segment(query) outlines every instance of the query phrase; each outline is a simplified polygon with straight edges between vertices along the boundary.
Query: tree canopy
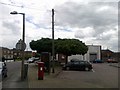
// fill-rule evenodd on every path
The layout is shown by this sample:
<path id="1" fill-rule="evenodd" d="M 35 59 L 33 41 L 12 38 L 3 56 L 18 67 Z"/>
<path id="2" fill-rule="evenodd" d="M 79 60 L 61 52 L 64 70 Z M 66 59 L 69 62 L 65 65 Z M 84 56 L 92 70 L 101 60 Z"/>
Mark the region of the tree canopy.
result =
<path id="1" fill-rule="evenodd" d="M 82 43 L 84 42 L 77 40 L 79 39 L 62 39 L 58 38 L 60 39 L 55 39 L 55 53 L 61 53 L 67 55 L 76 54 L 80 54 L 84 55 L 86 52 L 87 54 L 88 48 L 85 44 L 86 43 Z M 32 40 L 30 43 L 30 48 L 33 50 L 37 50 L 38 53 L 43 52 L 52 52 L 52 39 L 46 38 L 41 38 L 41 39 L 36 41 Z"/>
<path id="2" fill-rule="evenodd" d="M 48 38 L 41 38 L 41 39 L 36 41 L 32 40 L 30 43 L 30 48 L 33 50 L 37 50 L 38 53 L 43 52 L 51 52 L 52 48 L 52 40 Z"/>

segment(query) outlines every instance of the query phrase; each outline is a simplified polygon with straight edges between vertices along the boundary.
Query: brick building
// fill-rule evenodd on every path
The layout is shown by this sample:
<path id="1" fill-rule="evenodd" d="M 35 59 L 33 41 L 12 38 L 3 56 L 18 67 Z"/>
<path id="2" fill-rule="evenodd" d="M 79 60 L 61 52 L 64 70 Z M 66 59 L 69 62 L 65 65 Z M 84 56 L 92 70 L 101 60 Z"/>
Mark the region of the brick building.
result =
<path id="1" fill-rule="evenodd" d="M 108 49 L 100 51 L 102 52 L 102 60 L 105 61 L 109 59 L 113 59 L 117 61 L 120 61 L 120 52 L 114 52 Z"/>
<path id="2" fill-rule="evenodd" d="M 1 52 L 0 53 L 0 58 L 4 57 L 6 59 L 13 59 L 13 50 L 11 49 L 9 49 L 5 47 L 0 47 Z"/>
<path id="3" fill-rule="evenodd" d="M 21 58 L 22 58 L 22 51 L 18 50 L 14 48 L 15 49 L 9 49 L 5 47 L 0 47 L 0 59 L 1 61 L 3 56 L 6 60 L 14 59 Z M 26 59 L 32 56 L 32 51 L 24 51 L 24 54 Z"/>

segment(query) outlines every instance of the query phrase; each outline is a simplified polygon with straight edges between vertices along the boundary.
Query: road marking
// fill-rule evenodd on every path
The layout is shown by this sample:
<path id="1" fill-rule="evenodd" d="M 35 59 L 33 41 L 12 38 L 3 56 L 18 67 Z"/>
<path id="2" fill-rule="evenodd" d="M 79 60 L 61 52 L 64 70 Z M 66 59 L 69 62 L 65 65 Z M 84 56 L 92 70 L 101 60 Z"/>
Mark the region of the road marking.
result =
<path id="1" fill-rule="evenodd" d="M 96 71 L 92 69 L 92 72 L 94 72 Z"/>
<path id="2" fill-rule="evenodd" d="M 6 60 L 8 61 L 4 61 L 7 62 L 13 62 L 15 60 Z"/>
<path id="3" fill-rule="evenodd" d="M 2 82 L 0 82 L 0 90 L 2 90 Z"/>

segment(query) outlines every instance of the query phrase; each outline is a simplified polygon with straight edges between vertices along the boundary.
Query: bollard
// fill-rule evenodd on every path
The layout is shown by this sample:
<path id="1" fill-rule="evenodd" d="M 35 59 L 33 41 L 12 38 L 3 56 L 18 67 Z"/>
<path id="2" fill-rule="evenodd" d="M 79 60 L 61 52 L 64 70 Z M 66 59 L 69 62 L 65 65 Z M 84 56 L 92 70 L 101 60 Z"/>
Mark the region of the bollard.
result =
<path id="1" fill-rule="evenodd" d="M 28 63 L 24 63 L 24 78 L 25 80 L 28 74 Z"/>

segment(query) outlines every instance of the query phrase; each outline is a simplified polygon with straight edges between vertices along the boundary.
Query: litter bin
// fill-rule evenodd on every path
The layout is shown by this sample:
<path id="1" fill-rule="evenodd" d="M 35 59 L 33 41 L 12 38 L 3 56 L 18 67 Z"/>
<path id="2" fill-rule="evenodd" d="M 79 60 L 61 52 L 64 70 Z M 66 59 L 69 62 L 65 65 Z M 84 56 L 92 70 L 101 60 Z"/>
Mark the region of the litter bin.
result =
<path id="1" fill-rule="evenodd" d="M 38 62 L 38 80 L 43 80 L 44 76 L 44 62 Z"/>
<path id="2" fill-rule="evenodd" d="M 24 78 L 25 80 L 28 74 L 28 63 L 24 63 Z"/>

